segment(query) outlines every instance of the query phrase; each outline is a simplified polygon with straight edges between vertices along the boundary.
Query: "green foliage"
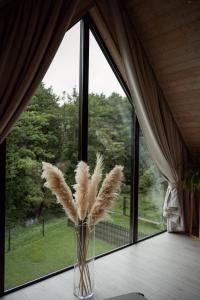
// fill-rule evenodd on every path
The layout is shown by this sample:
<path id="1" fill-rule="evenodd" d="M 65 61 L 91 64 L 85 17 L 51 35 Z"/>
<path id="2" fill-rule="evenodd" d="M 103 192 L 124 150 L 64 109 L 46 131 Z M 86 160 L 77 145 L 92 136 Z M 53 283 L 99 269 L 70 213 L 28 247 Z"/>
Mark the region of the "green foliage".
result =
<path id="1" fill-rule="evenodd" d="M 194 192 L 195 190 L 199 190 L 200 188 L 200 166 L 198 165 L 193 165 L 195 166 L 190 166 L 186 169 L 184 171 L 184 177 L 182 181 L 183 187 L 187 190 Z"/>
<path id="2" fill-rule="evenodd" d="M 35 219 L 46 218 L 63 214 L 62 208 L 55 202 L 55 198 L 47 189 L 43 188 L 43 184 L 41 178 L 41 162 L 46 161 L 57 165 L 63 172 L 69 185 L 74 185 L 74 170 L 77 163 L 78 154 L 79 116 L 79 99 L 75 88 L 71 96 L 63 92 L 62 98 L 58 98 L 53 92 L 52 88 L 47 88 L 41 84 L 10 134 L 7 140 L 7 171 L 6 194 L 6 222 L 10 227 L 18 222 L 22 223 L 29 219 Z M 93 169 L 97 152 L 103 154 L 105 159 L 105 174 L 116 164 L 124 165 L 125 178 L 122 193 L 126 194 L 128 204 L 130 199 L 131 173 L 131 144 L 133 131 L 132 124 L 132 107 L 126 98 L 114 93 L 107 97 L 103 94 L 99 95 L 93 93 L 89 95 L 89 121 L 88 152 L 89 164 Z M 140 140 L 140 182 L 139 186 L 140 192 L 145 195 L 155 185 L 159 186 L 157 174 L 148 153 L 143 137 L 141 135 Z M 122 212 L 123 208 L 122 203 L 115 209 Z"/>
<path id="3" fill-rule="evenodd" d="M 144 194 L 146 194 L 152 186 L 154 183 L 154 174 L 152 170 L 153 169 L 146 169 L 148 170 L 144 170 L 140 177 L 139 182 L 140 180 L 140 186 L 139 184 L 140 190 L 140 192 Z"/>
<path id="4" fill-rule="evenodd" d="M 43 188 L 40 175 L 41 173 L 41 164 L 42 160 L 56 162 L 58 159 L 61 151 L 60 146 L 61 137 L 60 132 L 60 108 L 58 104 L 58 99 L 51 89 L 47 89 L 41 84 L 27 108 L 23 113 L 9 136 L 7 140 L 7 174 L 6 189 L 7 223 L 14 223 L 18 220 L 21 221 L 31 217 L 38 217 L 41 204 L 51 201 L 53 196 L 47 198 Z"/>
<path id="5" fill-rule="evenodd" d="M 106 98 L 103 94 L 99 95 L 95 94 L 91 94 L 89 100 L 89 140 L 88 144 L 89 162 L 90 165 L 94 165 L 96 153 L 97 151 L 104 154 L 105 164 L 105 172 L 108 172 L 114 165 L 119 164 L 124 165 L 125 176 L 125 180 L 126 184 L 130 184 L 131 178 L 131 168 L 130 164 L 131 158 L 131 147 L 132 125 L 132 108 L 128 100 L 115 93 L 113 93 L 110 97 Z"/>

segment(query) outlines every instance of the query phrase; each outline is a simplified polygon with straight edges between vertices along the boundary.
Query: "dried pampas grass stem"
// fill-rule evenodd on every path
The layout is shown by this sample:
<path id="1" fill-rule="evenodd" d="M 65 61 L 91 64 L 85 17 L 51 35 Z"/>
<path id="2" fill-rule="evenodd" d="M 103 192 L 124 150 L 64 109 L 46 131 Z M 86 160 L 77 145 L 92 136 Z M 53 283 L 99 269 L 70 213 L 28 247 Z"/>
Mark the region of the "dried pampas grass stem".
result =
<path id="1" fill-rule="evenodd" d="M 43 162 L 42 178 L 46 180 L 44 185 L 52 191 L 52 193 L 56 195 L 57 201 L 61 204 L 71 220 L 75 223 L 75 227 L 77 238 L 77 265 L 79 272 L 77 287 L 77 295 L 83 296 L 92 294 L 92 282 L 90 274 L 90 269 L 87 263 L 87 258 L 91 233 L 94 232 L 95 225 L 107 215 L 107 211 L 112 205 L 118 194 L 123 178 L 123 167 L 119 165 L 115 166 L 106 176 L 98 193 L 98 189 L 102 178 L 103 161 L 103 157 L 97 153 L 96 165 L 93 174 L 90 179 L 89 167 L 86 162 L 80 161 L 75 170 L 75 179 L 76 183 L 74 186 L 75 194 L 73 195 L 63 176 L 62 172 L 56 167 L 48 163 Z"/>

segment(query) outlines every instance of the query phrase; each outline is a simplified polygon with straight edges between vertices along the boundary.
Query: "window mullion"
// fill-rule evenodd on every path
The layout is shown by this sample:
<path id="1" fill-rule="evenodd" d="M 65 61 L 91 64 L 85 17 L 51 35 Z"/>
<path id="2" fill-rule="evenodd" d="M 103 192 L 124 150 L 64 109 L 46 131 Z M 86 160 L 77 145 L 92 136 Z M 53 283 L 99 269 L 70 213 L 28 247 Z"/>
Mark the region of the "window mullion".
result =
<path id="1" fill-rule="evenodd" d="M 80 25 L 80 63 L 79 86 L 79 150 L 78 159 L 87 162 L 88 155 L 87 151 L 88 145 L 88 92 L 89 70 L 89 20 L 87 16 L 86 16 L 81 20 Z"/>
<path id="2" fill-rule="evenodd" d="M 134 124 L 133 128 L 132 143 L 132 176 L 131 197 L 131 204 L 130 211 L 131 217 L 130 215 L 131 235 L 131 242 L 135 243 L 138 239 L 138 196 L 139 176 L 139 124 L 136 115 L 134 115 L 133 120 Z"/>

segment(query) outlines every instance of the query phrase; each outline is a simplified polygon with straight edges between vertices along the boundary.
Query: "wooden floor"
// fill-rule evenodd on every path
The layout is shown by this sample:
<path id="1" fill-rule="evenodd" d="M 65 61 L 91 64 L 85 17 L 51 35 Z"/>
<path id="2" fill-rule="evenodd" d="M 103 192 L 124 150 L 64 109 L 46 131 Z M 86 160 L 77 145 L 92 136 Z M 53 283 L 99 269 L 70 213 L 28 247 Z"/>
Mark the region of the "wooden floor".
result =
<path id="1" fill-rule="evenodd" d="M 100 300 L 110 297 L 114 297 L 118 295 L 133 292 L 142 292 L 148 300 L 193 300 L 200 299 L 200 242 L 192 239 L 183 235 L 178 235 L 165 233 L 158 236 L 139 243 L 138 244 L 99 259 L 95 263 L 95 295 L 93 299 Z M 73 272 L 69 271 L 62 274 L 44 281 L 3 297 L 2 300 L 72 300 L 76 299 L 72 294 L 72 282 Z"/>

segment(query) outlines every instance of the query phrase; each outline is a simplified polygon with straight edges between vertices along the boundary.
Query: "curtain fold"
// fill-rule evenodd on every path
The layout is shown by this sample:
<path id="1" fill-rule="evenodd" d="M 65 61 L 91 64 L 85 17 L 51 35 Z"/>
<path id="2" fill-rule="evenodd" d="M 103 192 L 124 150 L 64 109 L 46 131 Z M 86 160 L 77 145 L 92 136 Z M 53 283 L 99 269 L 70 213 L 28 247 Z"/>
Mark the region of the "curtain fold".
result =
<path id="1" fill-rule="evenodd" d="M 41 1 L 29 0 L 18 0 L 14 1 L 8 1 L 0 10 L 0 80 L 1 84 L 0 89 L 0 144 L 4 140 L 13 125 L 16 121 L 30 99 L 35 90 L 45 74 L 59 46 L 66 31 L 71 23 L 72 18 L 77 8 L 79 0 L 45 0 Z"/>
<path id="2" fill-rule="evenodd" d="M 184 231 L 183 212 L 183 200 L 180 196 L 182 192 L 181 189 L 181 183 L 182 169 L 181 164 L 183 163 L 184 155 L 187 151 L 174 120 L 153 72 L 143 49 L 131 23 L 130 22 L 124 8 L 120 7 L 120 1 L 110 1 L 109 2 L 111 14 L 114 22 L 115 32 L 117 36 L 119 47 L 124 65 L 128 83 L 138 120 L 149 150 L 160 171 L 164 175 L 168 182 L 168 188 L 166 194 L 163 210 L 163 214 L 167 219 L 167 226 L 168 232 Z"/>

